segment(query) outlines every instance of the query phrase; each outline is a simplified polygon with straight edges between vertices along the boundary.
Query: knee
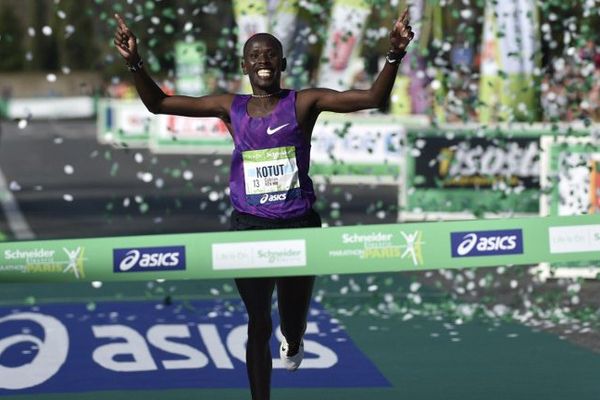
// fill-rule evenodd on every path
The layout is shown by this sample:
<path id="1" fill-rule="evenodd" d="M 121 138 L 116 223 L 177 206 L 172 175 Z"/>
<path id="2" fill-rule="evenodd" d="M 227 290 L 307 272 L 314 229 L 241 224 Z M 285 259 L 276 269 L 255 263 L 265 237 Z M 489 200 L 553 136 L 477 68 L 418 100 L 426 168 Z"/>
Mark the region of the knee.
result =
<path id="1" fill-rule="evenodd" d="M 272 334 L 272 321 L 270 316 L 265 315 L 261 316 L 250 316 L 248 326 L 248 340 L 265 341 L 269 341 Z"/>

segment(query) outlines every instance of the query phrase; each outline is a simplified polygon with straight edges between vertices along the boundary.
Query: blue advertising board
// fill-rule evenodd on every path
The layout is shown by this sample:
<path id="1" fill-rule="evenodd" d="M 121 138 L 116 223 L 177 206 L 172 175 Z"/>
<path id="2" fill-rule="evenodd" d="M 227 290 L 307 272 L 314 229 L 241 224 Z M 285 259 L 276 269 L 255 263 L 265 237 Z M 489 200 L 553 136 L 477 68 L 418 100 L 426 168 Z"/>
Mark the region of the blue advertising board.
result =
<path id="1" fill-rule="evenodd" d="M 64 304 L 52 304 L 30 307 L 0 308 L 0 395 L 16 394 L 82 392 L 106 390 L 143 390 L 185 388 L 247 388 L 245 357 L 247 321 L 243 307 L 238 300 L 204 300 L 166 305 L 155 302 L 101 302 L 90 308 L 84 303 Z M 277 315 L 273 316 L 276 335 L 272 338 L 273 370 L 272 387 L 389 387 L 389 383 L 370 360 L 358 349 L 336 319 L 332 318 L 319 304 L 312 304 L 305 339 L 305 358 L 300 369 L 294 373 L 286 372 L 278 358 L 279 333 Z"/>

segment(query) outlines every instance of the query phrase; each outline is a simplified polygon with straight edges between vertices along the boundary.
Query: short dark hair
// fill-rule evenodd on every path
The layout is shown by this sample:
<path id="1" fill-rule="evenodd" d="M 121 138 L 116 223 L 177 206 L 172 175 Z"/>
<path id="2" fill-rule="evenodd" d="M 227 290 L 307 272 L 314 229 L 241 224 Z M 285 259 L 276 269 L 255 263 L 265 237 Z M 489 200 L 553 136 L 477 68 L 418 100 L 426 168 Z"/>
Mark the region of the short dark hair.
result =
<path id="1" fill-rule="evenodd" d="M 279 39 L 278 39 L 273 35 L 269 33 L 263 32 L 261 33 L 257 33 L 251 36 L 245 43 L 243 47 L 243 52 L 242 56 L 245 56 L 247 48 L 248 48 L 250 44 L 256 40 L 263 38 L 266 38 L 274 42 L 279 50 L 283 57 L 283 48 L 282 44 Z"/>

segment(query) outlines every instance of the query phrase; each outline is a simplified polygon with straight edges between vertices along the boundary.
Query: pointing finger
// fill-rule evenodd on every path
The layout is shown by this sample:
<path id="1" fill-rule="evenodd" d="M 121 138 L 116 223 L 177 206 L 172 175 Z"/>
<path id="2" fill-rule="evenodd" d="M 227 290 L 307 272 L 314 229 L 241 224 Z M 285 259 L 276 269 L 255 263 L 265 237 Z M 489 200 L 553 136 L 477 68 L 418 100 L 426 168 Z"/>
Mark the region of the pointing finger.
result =
<path id="1" fill-rule="evenodd" d="M 115 18 L 117 21 L 119 28 L 124 29 L 122 30 L 127 30 L 127 27 L 123 19 L 122 18 L 119 14 L 114 14 Z"/>
<path id="2" fill-rule="evenodd" d="M 407 25 L 409 20 L 409 8 L 407 7 L 404 11 L 399 20 L 400 21 L 405 25 Z"/>

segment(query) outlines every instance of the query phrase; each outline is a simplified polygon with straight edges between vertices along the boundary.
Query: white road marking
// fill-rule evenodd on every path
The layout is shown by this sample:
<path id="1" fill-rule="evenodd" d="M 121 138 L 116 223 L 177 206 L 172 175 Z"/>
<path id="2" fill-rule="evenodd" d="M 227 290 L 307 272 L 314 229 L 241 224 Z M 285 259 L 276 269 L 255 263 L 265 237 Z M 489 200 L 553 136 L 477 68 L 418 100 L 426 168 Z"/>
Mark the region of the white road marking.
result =
<path id="1" fill-rule="evenodd" d="M 0 205 L 2 208 L 6 217 L 8 225 L 12 232 L 15 239 L 20 240 L 30 240 L 35 239 L 35 236 L 22 213 L 14 196 L 7 186 L 6 178 L 0 169 Z"/>

